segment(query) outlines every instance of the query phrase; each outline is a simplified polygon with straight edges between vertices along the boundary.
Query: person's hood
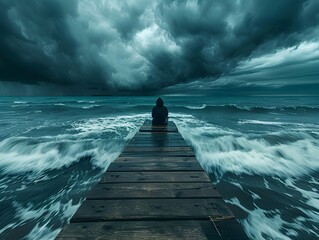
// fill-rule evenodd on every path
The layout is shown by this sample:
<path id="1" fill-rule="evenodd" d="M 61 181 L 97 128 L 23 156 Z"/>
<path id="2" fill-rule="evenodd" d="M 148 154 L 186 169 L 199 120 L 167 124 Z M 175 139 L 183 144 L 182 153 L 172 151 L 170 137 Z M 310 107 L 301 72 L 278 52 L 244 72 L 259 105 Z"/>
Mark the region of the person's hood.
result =
<path id="1" fill-rule="evenodd" d="M 161 107 L 165 104 L 164 103 L 163 99 L 159 97 L 156 101 L 156 105 L 157 107 Z"/>

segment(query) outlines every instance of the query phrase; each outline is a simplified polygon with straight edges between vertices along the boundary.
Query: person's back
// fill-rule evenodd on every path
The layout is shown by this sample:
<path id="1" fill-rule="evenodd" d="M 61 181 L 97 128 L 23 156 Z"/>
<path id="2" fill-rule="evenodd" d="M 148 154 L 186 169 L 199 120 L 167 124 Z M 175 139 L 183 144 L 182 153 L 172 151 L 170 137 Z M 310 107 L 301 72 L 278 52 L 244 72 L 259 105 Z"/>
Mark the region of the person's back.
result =
<path id="1" fill-rule="evenodd" d="M 168 110 L 164 105 L 164 101 L 161 99 L 163 98 L 158 98 L 156 102 L 156 106 L 152 108 L 152 124 L 155 125 L 166 125 L 168 120 Z"/>

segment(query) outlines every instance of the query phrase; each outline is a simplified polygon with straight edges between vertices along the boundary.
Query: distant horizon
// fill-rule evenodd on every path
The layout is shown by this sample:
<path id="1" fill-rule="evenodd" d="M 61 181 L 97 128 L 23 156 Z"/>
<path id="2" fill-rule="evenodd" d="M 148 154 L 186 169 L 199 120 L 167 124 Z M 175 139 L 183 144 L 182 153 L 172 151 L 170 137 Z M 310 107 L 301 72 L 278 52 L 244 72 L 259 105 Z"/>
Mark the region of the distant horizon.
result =
<path id="1" fill-rule="evenodd" d="M 201 97 L 216 97 L 220 98 L 227 97 L 241 97 L 243 98 L 248 97 L 246 98 L 253 97 L 319 97 L 319 95 L 312 95 L 292 94 L 286 94 L 262 95 L 264 94 L 258 95 L 219 95 L 199 94 L 159 94 L 139 95 L 135 95 L 131 94 L 133 95 L 28 95 L 1 95 L 0 98 L 10 97 L 14 98 L 15 97 L 19 98 L 20 97 L 32 97 L 36 98 L 45 97 L 182 97 L 186 96 Z"/>

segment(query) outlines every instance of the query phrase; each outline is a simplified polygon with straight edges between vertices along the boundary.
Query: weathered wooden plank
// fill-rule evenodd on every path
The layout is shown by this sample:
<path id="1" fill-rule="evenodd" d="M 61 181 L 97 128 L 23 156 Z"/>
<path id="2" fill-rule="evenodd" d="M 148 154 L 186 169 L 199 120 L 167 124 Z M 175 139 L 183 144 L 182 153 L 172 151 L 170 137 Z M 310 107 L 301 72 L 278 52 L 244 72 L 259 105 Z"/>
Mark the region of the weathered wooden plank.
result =
<path id="1" fill-rule="evenodd" d="M 144 135 L 147 136 L 153 136 L 157 137 L 164 136 L 172 136 L 170 137 L 180 136 L 180 133 L 178 132 L 139 132 L 135 134 L 137 135 L 135 136 L 140 137 Z"/>
<path id="2" fill-rule="evenodd" d="M 147 123 L 143 124 L 141 127 L 141 128 L 146 127 L 153 128 L 164 129 L 173 128 L 177 128 L 175 124 L 171 121 L 166 125 L 153 125 L 150 123 L 151 124 Z"/>
<path id="3" fill-rule="evenodd" d="M 163 152 L 151 151 L 149 152 L 123 152 L 120 156 L 124 157 L 129 156 L 137 156 L 144 157 L 161 156 L 167 156 L 184 157 L 188 157 L 195 156 L 194 152 L 190 151 L 185 151 L 167 152 Z"/>
<path id="4" fill-rule="evenodd" d="M 157 137 L 152 136 L 142 137 L 134 138 L 130 141 L 133 143 L 152 143 L 160 141 L 164 143 L 165 142 L 179 142 L 177 143 L 184 142 L 185 144 L 185 140 L 180 136 L 168 137 L 170 136 L 161 135 L 163 136 L 155 136 Z"/>
<path id="5" fill-rule="evenodd" d="M 139 131 L 140 132 L 151 132 L 149 133 L 158 132 L 164 132 L 168 133 L 173 132 L 178 132 L 177 128 L 162 128 L 146 127 L 141 127 Z"/>
<path id="6" fill-rule="evenodd" d="M 184 219 L 205 220 L 210 218 L 215 219 L 223 218 L 232 219 L 234 216 L 225 204 L 223 200 L 219 198 L 206 198 L 202 199 L 131 199 L 125 200 L 121 199 L 115 200 L 88 200 L 83 203 L 71 220 L 72 222 L 89 221 L 118 220 L 149 220 L 160 219 L 164 220 L 168 219 L 175 220 Z"/>
<path id="7" fill-rule="evenodd" d="M 122 163 L 118 163 L 116 162 L 111 164 L 108 169 L 109 172 L 120 171 L 120 172 L 127 171 L 135 172 L 138 171 L 204 171 L 198 162 L 190 162 L 192 163 L 184 162 L 162 162 L 156 161 L 150 162 L 146 161 L 148 162 L 144 162 Z"/>
<path id="8" fill-rule="evenodd" d="M 136 135 L 137 139 L 140 138 L 144 137 L 149 138 L 175 138 L 180 139 L 181 137 L 181 135 L 177 132 L 178 133 L 174 132 L 138 132 Z"/>
<path id="9" fill-rule="evenodd" d="M 152 163 L 161 162 L 180 163 L 198 163 L 197 159 L 193 156 L 189 157 L 177 157 L 171 156 L 173 157 L 157 156 L 144 157 L 136 156 L 130 156 L 124 157 L 120 156 L 116 159 L 116 163 Z"/>
<path id="10" fill-rule="evenodd" d="M 147 125 L 152 126 L 153 125 L 151 120 L 149 119 L 148 119 L 143 123 L 143 127 L 145 125 L 146 126 Z M 172 121 L 168 121 L 167 125 L 154 125 L 157 126 L 176 126 L 174 122 Z"/>
<path id="11" fill-rule="evenodd" d="M 110 183 L 112 184 L 106 183 L 102 184 L 97 184 L 92 190 L 86 199 L 88 200 L 93 199 L 118 199 L 141 198 L 221 198 L 221 196 L 216 189 L 212 187 L 211 183 Z"/>
<path id="12" fill-rule="evenodd" d="M 144 127 L 163 128 L 161 129 L 170 128 L 176 128 L 176 126 L 174 122 L 172 121 L 168 121 L 167 125 L 153 125 L 151 121 L 145 121 L 143 125 L 142 124 L 141 128 Z"/>
<path id="13" fill-rule="evenodd" d="M 185 146 L 188 146 L 184 139 L 178 138 L 174 139 L 156 138 L 146 138 L 134 139 L 134 138 L 127 144 L 155 144 L 161 142 L 159 143 L 168 144 L 180 144 L 184 143 Z"/>
<path id="14" fill-rule="evenodd" d="M 167 125 L 154 125 L 153 126 L 152 121 L 148 120 L 146 120 L 142 126 L 151 126 L 162 127 L 171 126 L 175 126 L 176 127 L 175 123 L 172 121 L 168 121 Z"/>
<path id="15" fill-rule="evenodd" d="M 144 129 L 140 129 L 139 132 L 163 132 L 167 133 L 172 132 L 178 132 L 178 130 L 176 129 L 160 129 L 150 128 L 146 128 Z"/>
<path id="16" fill-rule="evenodd" d="M 188 172 L 108 172 L 104 175 L 100 181 L 100 183 L 126 182 L 160 182 L 158 183 L 165 182 L 211 182 L 205 172 L 199 171 L 190 171 Z"/>
<path id="17" fill-rule="evenodd" d="M 135 134 L 134 139 L 136 135 L 137 138 L 143 138 L 141 137 L 150 138 L 175 138 L 179 139 L 183 137 L 177 132 L 178 133 L 174 132 L 139 132 Z"/>
<path id="18" fill-rule="evenodd" d="M 160 140 L 156 140 L 152 139 L 153 140 L 145 141 L 132 141 L 127 144 L 127 147 L 153 147 L 151 146 L 158 147 L 189 147 L 185 141 L 169 141 L 163 140 L 165 141 Z"/>
<path id="19" fill-rule="evenodd" d="M 158 137 L 154 138 L 137 138 L 130 141 L 129 144 L 131 143 L 132 144 L 156 144 L 156 147 L 159 143 L 162 144 L 180 144 L 182 143 L 187 144 L 184 139 L 178 138 L 171 138 Z"/>
<path id="20" fill-rule="evenodd" d="M 150 141 L 160 139 L 162 139 L 160 140 L 164 139 L 168 141 L 186 141 L 180 136 L 173 135 L 173 136 L 168 135 L 163 134 L 159 135 L 147 135 L 143 137 L 141 136 L 136 137 L 138 138 L 134 138 L 130 141 Z"/>
<path id="21" fill-rule="evenodd" d="M 229 239 L 227 238 L 223 238 L 219 235 L 212 222 L 207 220 L 197 221 L 191 220 L 193 221 L 124 221 L 94 222 L 72 223 L 66 226 L 56 240 L 84 240 L 88 239 L 97 240 L 105 239 L 134 240 L 191 240 L 197 239 L 202 240 L 212 240 Z M 233 238 L 236 239 L 246 239 L 244 238 Z"/>
<path id="22" fill-rule="evenodd" d="M 185 140 L 181 137 L 179 136 L 178 138 L 177 136 L 171 137 L 166 136 L 162 135 L 164 136 L 153 137 L 151 136 L 143 137 L 133 138 L 131 141 L 132 143 L 137 142 L 143 143 L 152 142 L 159 140 L 164 140 L 168 142 L 179 142 L 177 143 L 184 142 L 185 144 Z"/>
<path id="23" fill-rule="evenodd" d="M 141 126 L 141 128 L 152 128 L 165 129 L 172 128 L 176 128 L 176 125 L 174 123 L 170 122 L 166 125 L 153 125 L 146 123 Z"/>
<path id="24" fill-rule="evenodd" d="M 171 131 L 175 131 L 177 132 L 178 130 L 176 126 L 174 125 L 176 124 L 170 124 L 165 126 L 160 126 L 144 125 L 142 126 L 139 131 L 167 131 L 167 132 Z"/>
<path id="25" fill-rule="evenodd" d="M 157 147 L 185 147 L 189 147 L 185 142 L 175 143 L 171 143 L 169 142 L 161 144 L 145 142 L 146 143 L 130 143 L 126 146 L 129 148 L 139 148 L 146 147 L 144 148 Z"/>
<path id="26" fill-rule="evenodd" d="M 172 129 L 177 130 L 177 127 L 174 125 L 158 126 L 154 126 L 144 125 L 139 129 L 152 129 L 150 130 L 154 129 L 158 130 L 156 129 L 163 130 L 170 130 Z"/>
<path id="27" fill-rule="evenodd" d="M 149 146 L 160 147 L 170 147 L 168 146 L 177 147 L 189 147 L 185 141 L 165 141 L 167 140 L 161 141 L 155 140 L 151 140 L 149 141 L 132 141 L 127 144 L 127 147 L 138 146 L 136 147 L 140 146 L 149 147 Z"/>
<path id="28" fill-rule="evenodd" d="M 119 160 L 111 164 L 109 168 L 109 171 L 119 171 L 123 167 L 123 172 L 134 170 L 136 168 L 141 169 L 141 171 L 154 171 L 175 171 L 184 171 L 188 171 L 194 169 L 194 171 L 198 171 L 202 169 L 201 165 L 195 160 L 184 161 L 180 161 L 176 160 L 177 161 L 162 160 L 160 163 L 159 161 L 155 159 L 142 158 L 137 160 L 130 159 L 132 160 L 125 160 L 121 161 Z M 121 165 L 123 164 L 129 164 L 129 165 L 120 167 L 117 165 Z M 177 166 L 176 168 L 172 168 L 171 166 L 175 166 L 173 165 Z"/>
<path id="29" fill-rule="evenodd" d="M 182 162 L 198 162 L 195 156 L 149 156 L 145 157 L 139 156 L 121 156 L 121 155 L 115 160 L 118 161 L 126 161 L 124 162 L 131 161 L 161 161 Z"/>
<path id="30" fill-rule="evenodd" d="M 126 147 L 124 151 L 123 151 L 124 153 L 129 152 L 160 152 L 177 152 L 184 151 L 188 152 L 193 150 L 191 148 L 187 146 L 188 147 Z"/>

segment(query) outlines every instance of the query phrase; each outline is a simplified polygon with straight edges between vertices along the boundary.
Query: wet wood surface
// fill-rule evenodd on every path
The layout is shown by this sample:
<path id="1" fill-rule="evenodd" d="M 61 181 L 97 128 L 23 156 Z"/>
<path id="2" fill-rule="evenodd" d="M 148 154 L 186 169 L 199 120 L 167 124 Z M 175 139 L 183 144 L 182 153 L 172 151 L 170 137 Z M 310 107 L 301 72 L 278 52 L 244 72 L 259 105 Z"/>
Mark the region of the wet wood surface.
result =
<path id="1" fill-rule="evenodd" d="M 124 183 L 112 183 L 98 184 L 90 193 L 87 197 L 87 199 L 129 199 L 143 199 L 164 198 L 212 198 L 221 197 L 219 193 L 216 189 L 212 188 L 211 183 L 188 183 L 187 185 L 183 183 L 176 183 L 173 182 L 169 183 L 130 183 L 132 184 Z"/>
<path id="2" fill-rule="evenodd" d="M 239 240 L 246 239 L 244 235 L 237 234 L 242 231 L 239 224 L 235 220 L 221 221 L 216 221 L 213 226 L 212 222 L 205 220 L 194 220 L 180 221 L 176 220 L 156 221 L 119 221 L 97 222 L 83 222 L 73 223 L 65 226 L 64 231 L 69 237 L 66 234 L 61 238 L 59 234 L 59 239 L 117 239 L 150 240 L 174 240 L 179 239 L 183 240 L 218 239 L 234 239 Z"/>
<path id="3" fill-rule="evenodd" d="M 108 170 L 102 177 L 100 181 L 91 191 L 86 199 L 67 225 L 61 231 L 56 239 L 198 239 L 248 239 L 237 220 L 213 185 L 197 160 L 194 153 L 184 140 L 173 122 L 169 122 L 168 126 L 151 126 L 150 122 L 145 122 L 141 129 L 128 144 L 122 154 L 109 166 Z"/>

